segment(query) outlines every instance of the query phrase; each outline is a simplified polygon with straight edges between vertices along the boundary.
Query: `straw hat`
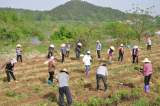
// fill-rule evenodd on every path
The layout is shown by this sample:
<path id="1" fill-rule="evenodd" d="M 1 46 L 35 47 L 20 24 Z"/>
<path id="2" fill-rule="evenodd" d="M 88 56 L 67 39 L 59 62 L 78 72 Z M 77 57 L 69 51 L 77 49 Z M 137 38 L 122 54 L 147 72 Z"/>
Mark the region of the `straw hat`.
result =
<path id="1" fill-rule="evenodd" d="M 12 62 L 13 64 L 18 62 L 17 61 L 15 58 L 12 58 L 11 60 L 11 64 Z"/>
<path id="2" fill-rule="evenodd" d="M 141 62 L 146 63 L 151 63 L 151 61 L 147 58 L 146 58 Z"/>
<path id="3" fill-rule="evenodd" d="M 61 47 L 65 47 L 66 46 L 63 42 L 63 44 L 61 44 Z"/>
<path id="4" fill-rule="evenodd" d="M 56 47 L 52 44 L 49 46 L 52 48 Z"/>
<path id="5" fill-rule="evenodd" d="M 119 46 L 123 47 L 125 45 L 122 44 Z"/>
<path id="6" fill-rule="evenodd" d="M 95 42 L 99 43 L 101 41 L 98 40 Z"/>
<path id="7" fill-rule="evenodd" d="M 87 54 L 90 54 L 92 52 L 88 51 L 87 50 Z"/>
<path id="8" fill-rule="evenodd" d="M 21 44 L 17 44 L 16 47 L 22 47 Z"/>
<path id="9" fill-rule="evenodd" d="M 111 46 L 110 49 L 112 49 L 114 51 L 115 50 L 114 46 Z"/>
<path id="10" fill-rule="evenodd" d="M 82 43 L 79 43 L 76 45 L 81 46 L 82 46 Z"/>
<path id="11" fill-rule="evenodd" d="M 139 47 L 136 45 L 133 47 L 136 49 Z"/>
<path id="12" fill-rule="evenodd" d="M 61 72 L 67 72 L 65 73 L 69 74 L 68 70 L 65 68 L 60 71 Z"/>
<path id="13" fill-rule="evenodd" d="M 50 61 L 54 60 L 54 56 L 51 56 L 49 60 Z"/>

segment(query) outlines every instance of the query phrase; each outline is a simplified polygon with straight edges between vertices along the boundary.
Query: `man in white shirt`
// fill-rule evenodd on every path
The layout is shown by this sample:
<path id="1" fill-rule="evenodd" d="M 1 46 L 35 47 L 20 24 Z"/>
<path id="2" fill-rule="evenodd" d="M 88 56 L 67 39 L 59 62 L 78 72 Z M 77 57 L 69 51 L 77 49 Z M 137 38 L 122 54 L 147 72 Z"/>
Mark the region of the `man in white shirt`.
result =
<path id="1" fill-rule="evenodd" d="M 90 55 L 90 51 L 87 51 L 87 53 L 83 58 L 83 62 L 85 66 L 86 77 L 90 76 L 89 75 L 90 67 L 92 59 Z"/>
<path id="2" fill-rule="evenodd" d="M 68 80 L 69 82 L 69 73 L 67 69 L 62 69 L 64 70 L 61 70 L 57 77 L 59 84 L 59 106 L 65 106 L 64 101 L 64 94 L 66 96 L 67 102 L 68 103 L 67 106 L 71 106 L 72 102 L 72 98 L 71 93 L 69 87 Z"/>
<path id="3" fill-rule="evenodd" d="M 98 67 L 96 74 L 97 86 L 97 91 L 99 88 L 99 82 L 102 78 L 102 80 L 104 84 L 105 90 L 104 88 L 105 92 L 107 90 L 107 86 L 106 82 L 108 74 L 108 70 L 107 69 L 106 64 L 102 64 L 102 65 Z"/>

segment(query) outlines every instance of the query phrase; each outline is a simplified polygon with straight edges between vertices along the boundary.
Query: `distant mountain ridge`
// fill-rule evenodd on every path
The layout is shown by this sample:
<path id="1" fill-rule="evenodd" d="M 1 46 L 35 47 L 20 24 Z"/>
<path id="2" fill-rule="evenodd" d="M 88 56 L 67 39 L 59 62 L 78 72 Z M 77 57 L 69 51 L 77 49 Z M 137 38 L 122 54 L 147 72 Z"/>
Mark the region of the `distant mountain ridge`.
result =
<path id="1" fill-rule="evenodd" d="M 57 6 L 59 7 L 52 9 L 54 10 L 49 11 L 49 15 L 50 13 L 52 17 L 53 15 L 53 19 L 58 20 L 94 20 L 98 21 L 99 19 L 99 21 L 110 20 L 122 20 L 126 18 L 126 14 L 125 13 L 115 9 L 103 7 L 100 7 L 89 3 L 85 1 L 79 1 L 81 0 L 73 1 L 73 0 L 68 2 L 63 5 Z"/>
<path id="2" fill-rule="evenodd" d="M 48 19 L 55 20 L 71 20 L 88 21 L 98 21 L 115 20 L 122 20 L 126 19 L 127 15 L 125 13 L 115 9 L 103 7 L 96 6 L 87 2 L 78 0 L 74 1 L 72 0 L 68 2 L 53 9 L 49 11 L 34 11 L 22 9 L 3 8 L 0 8 L 0 12 L 5 10 L 8 11 L 13 11 L 17 13 L 18 15 L 22 15 L 22 18 L 24 14 L 26 17 L 28 13 L 30 15 L 32 14 L 35 20 L 36 19 L 40 19 L 42 20 L 47 17 Z"/>

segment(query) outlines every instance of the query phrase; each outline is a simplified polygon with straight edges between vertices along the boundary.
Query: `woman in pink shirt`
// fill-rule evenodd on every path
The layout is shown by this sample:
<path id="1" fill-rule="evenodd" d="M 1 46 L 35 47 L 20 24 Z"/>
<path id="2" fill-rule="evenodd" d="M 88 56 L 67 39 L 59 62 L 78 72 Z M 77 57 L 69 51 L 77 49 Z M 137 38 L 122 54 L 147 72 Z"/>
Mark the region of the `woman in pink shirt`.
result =
<path id="1" fill-rule="evenodd" d="M 143 61 L 144 65 L 143 64 L 143 68 L 144 82 L 144 89 L 146 93 L 148 93 L 150 89 L 149 84 L 152 73 L 152 66 L 151 61 L 147 58 L 146 57 Z"/>

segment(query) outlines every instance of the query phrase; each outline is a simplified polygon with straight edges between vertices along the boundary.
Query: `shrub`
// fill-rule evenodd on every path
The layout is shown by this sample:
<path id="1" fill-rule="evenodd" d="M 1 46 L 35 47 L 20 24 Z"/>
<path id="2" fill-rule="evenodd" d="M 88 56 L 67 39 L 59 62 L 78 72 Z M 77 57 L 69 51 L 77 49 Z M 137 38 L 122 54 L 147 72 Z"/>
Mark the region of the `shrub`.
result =
<path id="1" fill-rule="evenodd" d="M 96 97 L 91 97 L 93 98 L 90 98 L 88 102 L 88 106 L 99 106 L 103 104 L 104 100 L 100 98 Z"/>
<path id="2" fill-rule="evenodd" d="M 149 104 L 148 99 L 144 98 L 140 98 L 140 99 L 134 102 L 133 105 L 134 106 L 149 106 Z"/>

